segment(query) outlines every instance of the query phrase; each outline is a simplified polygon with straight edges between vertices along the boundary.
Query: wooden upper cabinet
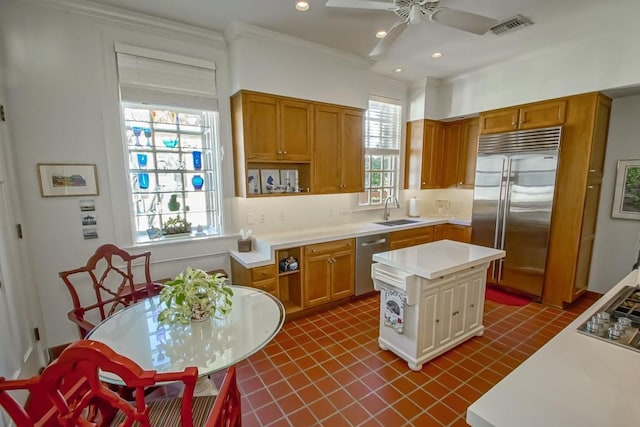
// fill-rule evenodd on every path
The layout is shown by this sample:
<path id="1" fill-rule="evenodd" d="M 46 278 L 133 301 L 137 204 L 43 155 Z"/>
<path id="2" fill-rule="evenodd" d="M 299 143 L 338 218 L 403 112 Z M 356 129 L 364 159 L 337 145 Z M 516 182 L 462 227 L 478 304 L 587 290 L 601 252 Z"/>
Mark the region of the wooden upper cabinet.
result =
<path id="1" fill-rule="evenodd" d="M 301 161 L 311 161 L 312 151 L 313 125 L 313 114 L 312 105 L 306 102 L 284 99 L 280 101 L 279 109 L 280 113 L 280 148 L 281 154 L 280 158 L 284 160 Z"/>
<path id="2" fill-rule="evenodd" d="M 479 118 L 471 118 L 463 121 L 463 128 L 460 148 L 458 168 L 458 180 L 457 187 L 474 189 L 477 158 L 479 128 Z"/>
<path id="3" fill-rule="evenodd" d="M 344 109 L 342 119 L 343 126 L 342 133 L 341 167 L 342 183 L 341 192 L 351 193 L 364 191 L 364 114 L 362 110 L 348 109 Z"/>
<path id="4" fill-rule="evenodd" d="M 242 96 L 242 113 L 244 130 L 243 134 L 245 155 L 248 161 L 310 161 L 312 156 L 313 126 L 311 103 L 272 95 L 247 92 L 240 92 L 237 96 Z"/>
<path id="5" fill-rule="evenodd" d="M 602 178 L 606 148 L 607 137 L 608 133 L 611 105 L 611 100 L 603 97 L 598 97 L 595 112 L 595 122 L 593 130 L 593 135 L 589 160 L 589 178 Z"/>
<path id="6" fill-rule="evenodd" d="M 407 123 L 405 162 L 405 170 L 404 189 L 427 189 L 456 187 L 473 188 L 477 147 L 477 118 L 448 123 L 429 120 L 418 120 Z"/>
<path id="7" fill-rule="evenodd" d="M 315 148 L 314 163 L 314 193 L 343 193 L 363 191 L 364 146 L 363 141 L 364 115 L 362 110 L 328 105 L 316 105 L 314 115 Z"/>
<path id="8" fill-rule="evenodd" d="M 566 99 L 547 101 L 491 111 L 480 114 L 480 134 L 488 134 L 547 127 L 561 125 L 565 122 L 566 114 Z"/>
<path id="9" fill-rule="evenodd" d="M 455 187 L 459 184 L 459 163 L 461 163 L 460 155 L 462 143 L 462 139 L 463 127 L 461 122 L 454 122 L 449 124 L 445 125 L 444 130 L 443 158 L 442 167 L 442 180 L 441 184 L 442 188 Z"/>
<path id="10" fill-rule="evenodd" d="M 274 97 L 251 94 L 248 94 L 243 98 L 244 136 L 246 159 L 277 160 L 279 148 L 279 140 L 278 136 L 279 118 L 277 101 Z"/>

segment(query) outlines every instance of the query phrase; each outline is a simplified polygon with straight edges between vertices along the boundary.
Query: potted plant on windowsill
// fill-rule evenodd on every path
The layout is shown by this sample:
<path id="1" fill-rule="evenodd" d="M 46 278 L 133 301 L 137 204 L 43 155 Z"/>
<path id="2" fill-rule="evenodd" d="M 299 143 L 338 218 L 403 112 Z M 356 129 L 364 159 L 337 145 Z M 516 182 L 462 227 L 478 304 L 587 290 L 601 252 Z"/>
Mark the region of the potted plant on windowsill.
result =
<path id="1" fill-rule="evenodd" d="M 162 234 L 166 236 L 169 235 L 176 235 L 191 234 L 191 223 L 187 222 L 186 218 L 182 218 L 179 214 L 175 217 L 171 217 L 163 224 Z"/>
<path id="2" fill-rule="evenodd" d="M 158 322 L 189 324 L 187 323 L 206 320 L 212 317 L 220 317 L 226 315 L 231 308 L 233 291 L 227 284 L 228 278 L 219 273 L 211 275 L 202 270 L 189 267 L 172 280 L 165 283 L 160 293 L 160 301 L 165 304 L 165 308 L 158 314 Z"/>

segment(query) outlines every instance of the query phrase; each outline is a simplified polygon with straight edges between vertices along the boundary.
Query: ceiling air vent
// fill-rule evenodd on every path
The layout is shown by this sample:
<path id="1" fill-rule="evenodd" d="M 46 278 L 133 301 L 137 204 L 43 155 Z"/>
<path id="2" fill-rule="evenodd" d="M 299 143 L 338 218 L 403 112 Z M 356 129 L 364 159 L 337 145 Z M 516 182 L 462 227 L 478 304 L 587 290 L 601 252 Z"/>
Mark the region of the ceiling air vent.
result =
<path id="1" fill-rule="evenodd" d="M 517 15 L 498 24 L 491 28 L 491 31 L 497 35 L 502 35 L 506 33 L 514 31 L 525 26 L 533 24 L 533 22 L 527 18 L 521 15 Z"/>

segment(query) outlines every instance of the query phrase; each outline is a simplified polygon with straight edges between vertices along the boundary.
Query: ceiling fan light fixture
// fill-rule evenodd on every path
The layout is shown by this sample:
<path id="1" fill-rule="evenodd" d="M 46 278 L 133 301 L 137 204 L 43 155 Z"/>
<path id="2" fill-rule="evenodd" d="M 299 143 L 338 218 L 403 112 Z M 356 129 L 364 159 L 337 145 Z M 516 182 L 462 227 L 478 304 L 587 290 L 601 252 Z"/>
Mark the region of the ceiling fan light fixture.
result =
<path id="1" fill-rule="evenodd" d="M 379 39 L 383 39 L 387 35 L 387 31 L 383 30 L 381 30 L 377 32 L 375 36 Z"/>
<path id="2" fill-rule="evenodd" d="M 408 24 L 413 25 L 421 23 L 421 17 L 422 13 L 420 9 L 420 5 L 418 3 L 414 3 L 411 7 L 409 11 L 408 18 Z"/>
<path id="3" fill-rule="evenodd" d="M 307 11 L 309 8 L 310 7 L 308 2 L 306 1 L 296 1 L 295 5 L 295 9 L 302 12 Z"/>

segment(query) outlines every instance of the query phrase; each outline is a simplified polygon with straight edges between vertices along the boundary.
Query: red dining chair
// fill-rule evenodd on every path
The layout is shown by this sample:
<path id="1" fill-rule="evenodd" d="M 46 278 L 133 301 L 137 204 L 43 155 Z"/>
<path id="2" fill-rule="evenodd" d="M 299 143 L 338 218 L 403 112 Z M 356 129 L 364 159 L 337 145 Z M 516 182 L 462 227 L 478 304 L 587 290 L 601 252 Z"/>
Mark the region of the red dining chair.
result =
<path id="1" fill-rule="evenodd" d="M 85 266 L 72 270 L 60 272 L 59 275 L 66 286 L 72 298 L 73 308 L 68 314 L 68 318 L 78 326 L 81 339 L 96 325 L 95 324 L 123 308 L 138 301 L 158 294 L 161 288 L 162 284 L 152 282 L 150 275 L 150 259 L 151 253 L 147 251 L 139 254 L 131 254 L 112 244 L 106 244 L 99 247 L 89 259 Z M 135 267 L 139 262 L 144 271 L 143 280 L 137 282 L 134 274 Z"/>
<path id="2" fill-rule="evenodd" d="M 181 426 L 185 427 L 200 426 L 206 427 L 241 426 L 240 395 L 237 386 L 235 367 L 228 368 L 218 396 L 193 397 L 198 371 L 196 367 L 189 367 L 180 372 L 159 373 L 155 371 L 146 371 L 129 359 L 116 353 L 105 344 L 90 340 L 80 340 L 68 346 L 54 362 L 45 368 L 41 374 L 28 379 L 8 380 L 0 377 L 0 404 L 18 427 L 43 426 L 131 426 L 135 422 L 144 427 Z M 174 399 L 161 399 L 145 402 L 144 389 L 157 383 L 177 381 L 184 383 L 183 397 Z M 99 373 L 111 373 L 119 377 L 126 386 L 135 389 L 135 400 L 127 401 L 112 391 L 99 380 Z M 9 392 L 16 390 L 27 390 L 28 396 L 25 406 L 18 403 Z"/>

